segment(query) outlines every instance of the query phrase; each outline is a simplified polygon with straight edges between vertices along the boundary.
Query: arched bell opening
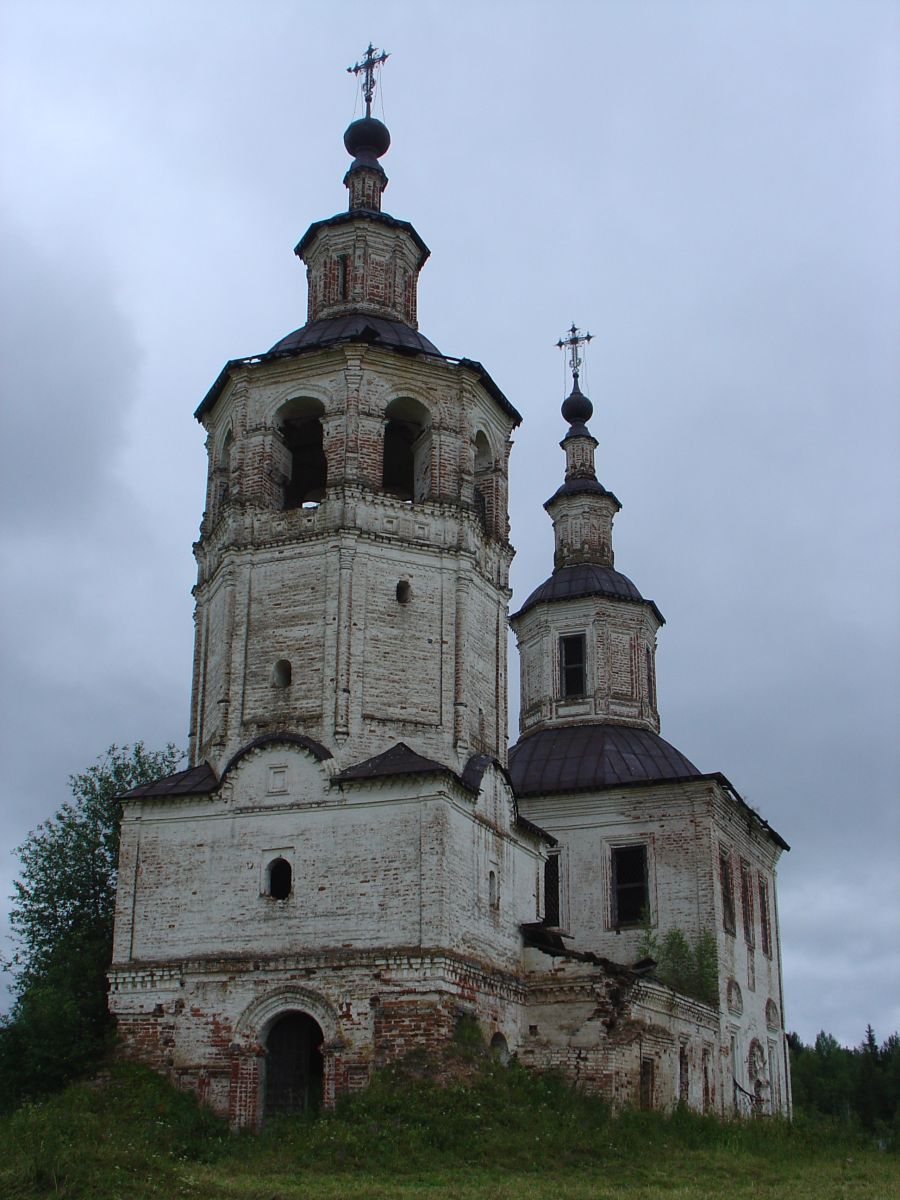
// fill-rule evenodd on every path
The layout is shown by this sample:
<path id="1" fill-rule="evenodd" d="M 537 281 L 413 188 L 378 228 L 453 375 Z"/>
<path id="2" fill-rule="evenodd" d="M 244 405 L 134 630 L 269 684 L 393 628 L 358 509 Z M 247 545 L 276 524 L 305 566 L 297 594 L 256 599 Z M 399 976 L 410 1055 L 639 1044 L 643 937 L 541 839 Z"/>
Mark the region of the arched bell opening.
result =
<path id="1" fill-rule="evenodd" d="M 324 449 L 322 417 L 324 410 L 320 402 L 312 399 L 297 399 L 284 406 L 279 414 L 279 428 L 287 455 L 284 495 L 284 509 L 315 506 L 324 498 L 327 486 L 327 461 Z"/>
<path id="2" fill-rule="evenodd" d="M 317 1021 L 306 1012 L 290 1011 L 276 1018 L 269 1028 L 263 1043 L 266 1050 L 263 1113 L 263 1120 L 319 1109 L 323 1099 L 324 1064 L 323 1051 L 324 1034 Z"/>
<path id="3" fill-rule="evenodd" d="M 427 499 L 431 490 L 430 482 L 431 454 L 429 431 L 429 415 L 425 407 L 408 397 L 392 401 L 387 407 L 383 442 L 382 487 L 384 491 L 402 500 L 409 502 Z"/>
<path id="4" fill-rule="evenodd" d="M 484 432 L 479 430 L 476 435 L 474 445 L 475 454 L 474 461 L 474 502 L 476 515 L 485 532 L 490 535 L 494 532 L 494 489 L 495 485 L 493 457 L 488 440 Z"/>

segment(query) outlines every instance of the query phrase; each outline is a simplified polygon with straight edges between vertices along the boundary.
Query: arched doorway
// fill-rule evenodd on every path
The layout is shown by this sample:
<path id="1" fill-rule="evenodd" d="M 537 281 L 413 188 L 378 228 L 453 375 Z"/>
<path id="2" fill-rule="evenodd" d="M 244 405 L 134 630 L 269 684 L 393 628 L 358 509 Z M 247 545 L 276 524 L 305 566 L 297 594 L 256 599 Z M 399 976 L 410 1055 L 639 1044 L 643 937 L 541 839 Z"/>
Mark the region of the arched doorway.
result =
<path id="1" fill-rule="evenodd" d="M 266 1057 L 264 1119 L 315 1109 L 321 1105 L 323 1090 L 323 1032 L 318 1023 L 306 1013 L 292 1011 L 280 1016 L 273 1022 L 265 1039 Z"/>

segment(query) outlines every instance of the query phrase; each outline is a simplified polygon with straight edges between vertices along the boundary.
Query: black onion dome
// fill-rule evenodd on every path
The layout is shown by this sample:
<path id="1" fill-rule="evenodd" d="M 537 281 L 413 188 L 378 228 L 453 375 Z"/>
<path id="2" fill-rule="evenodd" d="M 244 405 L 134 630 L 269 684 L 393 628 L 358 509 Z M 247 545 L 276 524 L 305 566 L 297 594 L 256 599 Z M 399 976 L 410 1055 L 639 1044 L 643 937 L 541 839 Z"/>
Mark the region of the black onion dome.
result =
<path id="1" fill-rule="evenodd" d="M 296 352 L 344 342 L 362 341 L 412 353 L 422 353 L 441 357 L 440 352 L 429 339 L 403 322 L 362 313 L 349 314 L 316 320 L 285 336 L 270 349 L 269 354 Z"/>
<path id="2" fill-rule="evenodd" d="M 518 617 L 540 603 L 562 601 L 595 595 L 649 605 L 662 624 L 664 619 L 654 603 L 644 599 L 636 586 L 628 577 L 612 568 L 592 563 L 581 563 L 557 569 L 547 580 L 531 593 L 514 616 Z"/>
<path id="3" fill-rule="evenodd" d="M 370 160 L 376 160 L 386 153 L 391 143 L 390 133 L 382 122 L 372 117 L 364 117 L 353 122 L 346 130 L 344 136 L 344 145 L 350 155 L 368 165 L 377 165 Z"/>
<path id="4" fill-rule="evenodd" d="M 562 404 L 561 411 L 565 420 L 571 424 L 584 424 L 590 419 L 593 413 L 593 404 L 581 391 L 576 377 L 572 391 Z"/>
<path id="5" fill-rule="evenodd" d="M 509 773 L 516 795 L 521 796 L 599 790 L 632 784 L 641 784 L 692 778 L 702 776 L 697 767 L 674 747 L 651 730 L 607 723 L 596 723 L 544 729 L 524 737 L 509 750 Z"/>

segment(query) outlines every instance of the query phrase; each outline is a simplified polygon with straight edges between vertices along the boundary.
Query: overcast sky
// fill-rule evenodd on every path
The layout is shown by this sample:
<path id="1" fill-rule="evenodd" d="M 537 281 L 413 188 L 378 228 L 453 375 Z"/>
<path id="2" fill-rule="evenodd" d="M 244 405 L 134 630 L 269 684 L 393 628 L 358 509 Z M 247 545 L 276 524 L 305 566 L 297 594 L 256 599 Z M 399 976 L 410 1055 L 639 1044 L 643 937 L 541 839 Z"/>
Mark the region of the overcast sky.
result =
<path id="1" fill-rule="evenodd" d="M 794 848 L 781 862 L 779 891 L 788 1025 L 810 1041 L 821 1027 L 853 1045 L 870 1021 L 880 1038 L 899 1026 L 898 700 L 900 292 L 900 174 L 897 154 L 899 9 L 893 0 L 596 0 L 586 3 L 381 3 L 5 0 L 0 11 L 2 126 L 2 426 L 3 681 L 0 846 L 13 848 L 67 797 L 66 781 L 113 742 L 186 743 L 191 662 L 193 555 L 206 481 L 203 436 L 191 413 L 227 359 L 262 352 L 305 320 L 305 275 L 291 249 L 310 222 L 345 209 L 343 129 L 357 113 L 353 79 L 344 72 L 371 40 L 391 51 L 377 108 L 392 132 L 385 210 L 412 221 L 433 252 L 420 280 L 420 328 L 446 354 L 480 359 L 524 417 L 511 460 L 514 608 L 552 569 L 552 532 L 541 505 L 562 479 L 562 356 L 553 344 L 572 320 L 594 332 L 587 369 L 600 478 L 624 503 L 615 527 L 616 563 L 666 615 L 657 664 L 663 735 L 706 771 L 721 770 Z M 9 894 L 17 861 L 0 856 L 0 896 Z"/>

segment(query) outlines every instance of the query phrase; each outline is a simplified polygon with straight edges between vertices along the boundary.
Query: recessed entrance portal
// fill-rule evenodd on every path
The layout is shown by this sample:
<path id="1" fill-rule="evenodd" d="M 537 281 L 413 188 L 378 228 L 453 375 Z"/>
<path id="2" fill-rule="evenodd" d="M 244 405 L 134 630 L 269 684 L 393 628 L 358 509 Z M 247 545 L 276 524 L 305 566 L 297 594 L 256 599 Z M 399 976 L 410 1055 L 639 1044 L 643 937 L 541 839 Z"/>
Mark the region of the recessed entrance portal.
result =
<path id="1" fill-rule="evenodd" d="M 266 1076 L 264 1118 L 269 1118 L 318 1108 L 322 1101 L 323 1067 L 322 1045 L 323 1033 L 317 1022 L 306 1013 L 290 1012 L 274 1021 L 266 1038 Z"/>

